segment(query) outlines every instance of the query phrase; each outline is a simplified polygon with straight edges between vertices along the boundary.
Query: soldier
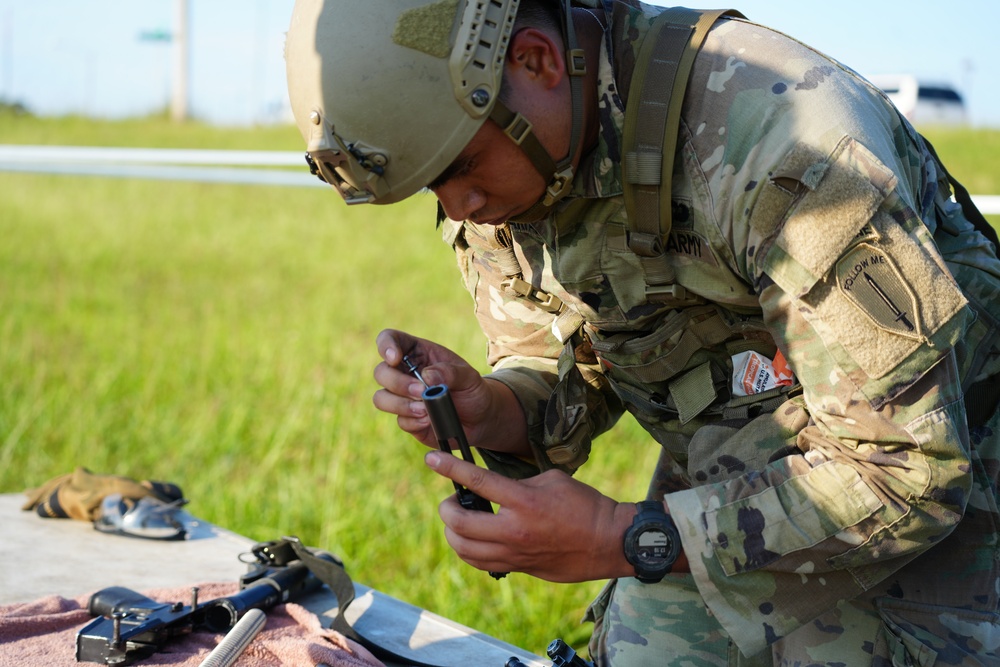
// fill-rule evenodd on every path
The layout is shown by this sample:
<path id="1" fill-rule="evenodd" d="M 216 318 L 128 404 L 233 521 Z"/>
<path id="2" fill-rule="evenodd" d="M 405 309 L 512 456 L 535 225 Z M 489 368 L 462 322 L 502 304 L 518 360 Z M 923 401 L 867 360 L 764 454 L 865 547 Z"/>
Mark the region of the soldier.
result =
<path id="1" fill-rule="evenodd" d="M 1000 327 L 1000 268 L 993 234 L 949 177 L 929 146 L 874 87 L 839 63 L 775 31 L 730 14 L 718 18 L 675 9 L 654 21 L 661 10 L 632 0 L 547 1 L 375 0 L 356 2 L 297 0 L 286 47 L 290 97 L 313 169 L 350 203 L 394 203 L 428 187 L 439 199 L 445 240 L 452 245 L 490 347 L 486 377 L 442 345 L 393 330 L 379 334 L 376 405 L 427 446 L 435 442 L 420 396 L 422 386 L 399 364 L 405 354 L 423 368 L 426 381 L 448 384 L 470 441 L 480 447 L 490 471 L 432 451 L 427 465 L 500 505 L 496 516 L 464 510 L 451 498 L 439 508 L 449 543 L 463 560 L 482 570 L 523 572 L 552 581 L 611 580 L 588 614 L 595 625 L 590 651 L 598 665 L 867 665 L 1000 664 L 997 483 L 1000 472 Z M 627 410 L 663 448 L 643 503 L 619 502 L 572 478 L 592 444 Z"/>

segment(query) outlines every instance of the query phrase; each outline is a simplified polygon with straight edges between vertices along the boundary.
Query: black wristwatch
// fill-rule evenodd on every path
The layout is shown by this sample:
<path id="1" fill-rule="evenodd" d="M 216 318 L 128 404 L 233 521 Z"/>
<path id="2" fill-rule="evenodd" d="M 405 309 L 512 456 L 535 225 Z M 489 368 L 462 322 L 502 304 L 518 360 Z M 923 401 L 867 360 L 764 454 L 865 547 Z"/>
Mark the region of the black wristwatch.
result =
<path id="1" fill-rule="evenodd" d="M 644 501 L 637 504 L 638 512 L 624 537 L 624 549 L 626 558 L 634 567 L 637 579 L 644 583 L 658 583 L 669 573 L 680 554 L 681 544 L 678 531 L 672 519 L 664 510 L 662 501 Z"/>

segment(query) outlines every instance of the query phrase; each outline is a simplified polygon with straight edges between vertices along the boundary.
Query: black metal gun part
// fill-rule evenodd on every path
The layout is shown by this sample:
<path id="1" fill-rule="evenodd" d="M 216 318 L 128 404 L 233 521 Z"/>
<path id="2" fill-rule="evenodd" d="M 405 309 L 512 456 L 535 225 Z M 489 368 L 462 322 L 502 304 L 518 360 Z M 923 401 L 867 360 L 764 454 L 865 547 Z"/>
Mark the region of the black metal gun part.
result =
<path id="1" fill-rule="evenodd" d="M 220 633 L 228 632 L 250 608 L 264 610 L 319 588 L 323 583 L 299 560 L 288 560 L 287 555 L 291 550 L 284 541 L 257 544 L 252 551 L 257 560 L 240 579 L 240 591 L 234 595 L 203 602 L 197 601 L 197 588 L 193 588 L 190 604 L 179 602 L 161 603 L 125 587 L 104 588 L 90 597 L 88 611 L 97 617 L 78 632 L 76 640 L 76 661 L 116 665 L 128 665 L 154 654 L 170 639 L 198 630 Z M 331 555 L 320 552 L 316 556 L 333 560 Z"/>
<path id="2" fill-rule="evenodd" d="M 429 387 L 421 394 L 441 450 L 453 454 L 452 442 L 458 447 L 464 460 L 475 464 L 472 451 L 466 437 L 447 386 L 442 384 Z M 463 508 L 493 513 L 493 508 L 489 501 L 476 494 L 457 482 L 453 482 L 460 502 Z"/>
<path id="3" fill-rule="evenodd" d="M 592 663 L 586 661 L 582 658 L 570 647 L 561 639 L 556 639 L 551 642 L 547 648 L 547 654 L 552 660 L 552 667 L 595 667 Z M 505 664 L 505 667 L 529 667 L 515 656 L 510 658 Z"/>
<path id="4" fill-rule="evenodd" d="M 459 450 L 464 460 L 471 463 L 475 463 L 472 450 L 466 437 L 447 385 L 439 384 L 426 387 L 422 395 L 430 420 L 441 450 L 453 454 L 453 443 Z M 457 482 L 453 482 L 460 504 L 467 509 L 492 513 L 493 509 L 490 502 Z M 492 577 L 498 580 L 505 577 L 507 573 L 489 572 Z"/>

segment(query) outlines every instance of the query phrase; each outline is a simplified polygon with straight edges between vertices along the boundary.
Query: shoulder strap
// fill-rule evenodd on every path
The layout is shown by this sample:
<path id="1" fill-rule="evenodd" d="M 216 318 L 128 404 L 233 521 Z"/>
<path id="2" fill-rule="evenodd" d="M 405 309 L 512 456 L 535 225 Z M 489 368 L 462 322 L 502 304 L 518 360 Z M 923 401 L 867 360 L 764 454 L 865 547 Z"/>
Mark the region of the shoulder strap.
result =
<path id="1" fill-rule="evenodd" d="M 655 18 L 640 48 L 630 86 L 630 102 L 627 108 L 623 134 L 624 150 L 624 197 L 629 223 L 629 247 L 640 259 L 646 279 L 647 296 L 651 298 L 685 298 L 677 290 L 669 264 L 662 259 L 666 238 L 671 228 L 671 181 L 684 94 L 695 57 L 712 25 L 722 16 L 745 18 L 735 10 L 697 10 L 675 7 L 664 10 Z"/>

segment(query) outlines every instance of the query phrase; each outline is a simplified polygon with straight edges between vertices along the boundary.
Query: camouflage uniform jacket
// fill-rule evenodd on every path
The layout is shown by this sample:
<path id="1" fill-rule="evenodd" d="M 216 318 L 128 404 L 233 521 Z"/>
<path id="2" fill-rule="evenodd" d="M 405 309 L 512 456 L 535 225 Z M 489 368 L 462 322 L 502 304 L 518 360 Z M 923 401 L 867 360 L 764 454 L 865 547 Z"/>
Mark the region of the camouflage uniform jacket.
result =
<path id="1" fill-rule="evenodd" d="M 609 428 L 626 408 L 664 448 L 650 494 L 665 498 L 679 529 L 698 589 L 715 615 L 745 653 L 753 653 L 846 600 L 865 595 L 910 600 L 923 585 L 926 603 L 970 610 L 997 624 L 997 479 L 1000 468 L 1000 437 L 984 427 L 968 430 L 962 391 L 999 371 L 995 314 L 1000 312 L 1000 261 L 951 199 L 937 164 L 883 95 L 842 65 L 779 33 L 742 20 L 722 20 L 713 28 L 696 61 L 685 98 L 673 179 L 673 225 L 665 256 L 682 288 L 671 302 L 649 302 L 636 258 L 627 246 L 620 146 L 631 69 L 654 8 L 634 2 L 604 3 L 609 24 L 599 70 L 601 132 L 598 146 L 582 162 L 571 197 L 541 223 L 488 227 L 448 221 L 446 229 L 489 344 L 490 377 L 513 388 L 523 406 L 539 465 L 573 470 L 586 460 L 590 438 Z M 785 355 L 801 386 L 754 401 L 730 396 L 731 355 L 748 349 Z M 487 464 L 510 475 L 528 474 L 520 461 L 487 452 Z M 555 399 L 560 371 L 577 383 Z M 926 552 L 939 541 L 962 548 L 938 549 L 939 559 Z M 965 587 L 946 584 L 948 577 L 964 577 Z"/>

